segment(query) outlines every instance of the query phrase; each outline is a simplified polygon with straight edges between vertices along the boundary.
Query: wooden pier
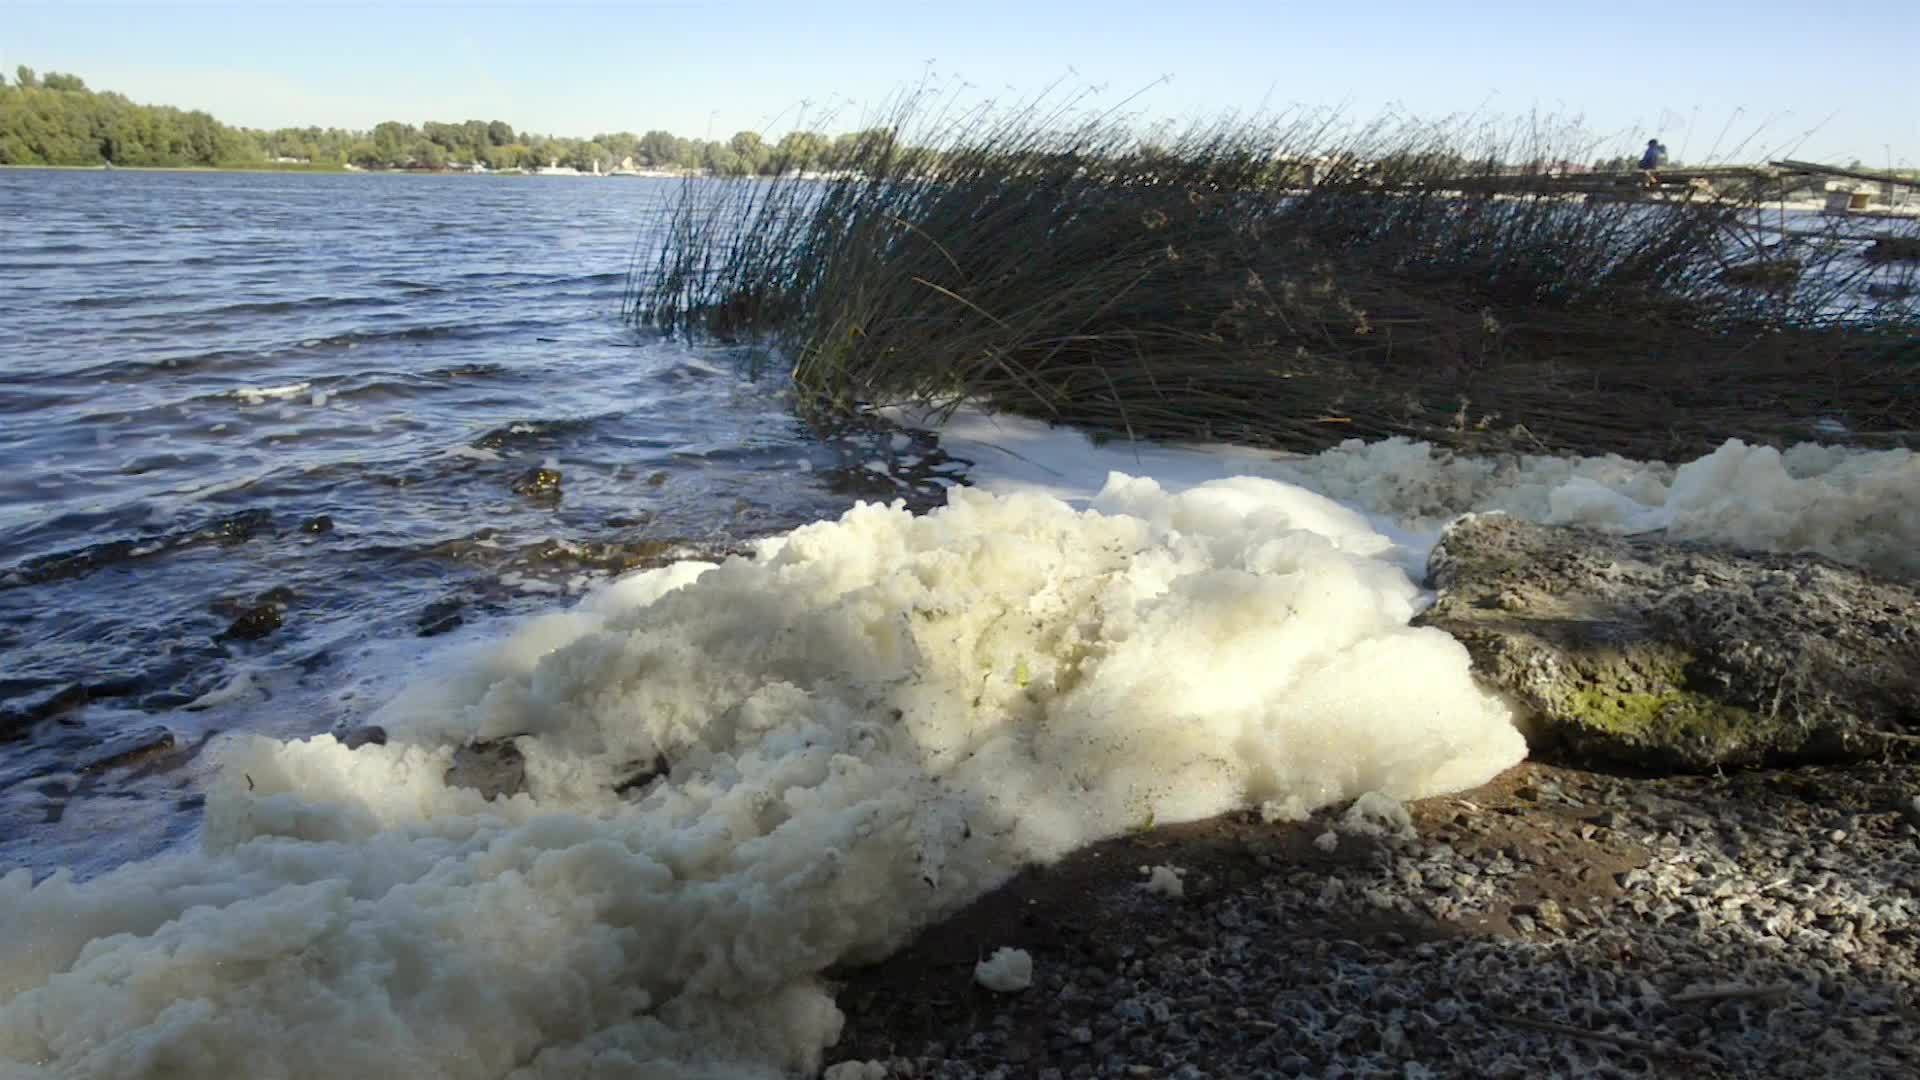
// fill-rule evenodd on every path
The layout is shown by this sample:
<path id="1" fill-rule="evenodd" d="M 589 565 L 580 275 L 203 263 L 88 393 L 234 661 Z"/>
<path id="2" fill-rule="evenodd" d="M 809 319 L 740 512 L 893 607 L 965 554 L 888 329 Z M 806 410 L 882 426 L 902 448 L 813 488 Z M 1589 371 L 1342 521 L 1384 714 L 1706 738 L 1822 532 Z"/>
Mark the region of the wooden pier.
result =
<path id="1" fill-rule="evenodd" d="M 1785 159 L 1760 166 L 1664 167 L 1648 172 L 1637 170 L 1601 172 L 1563 172 L 1545 169 L 1462 177 L 1462 190 L 1484 192 L 1585 194 L 1590 197 L 1629 200 L 1680 196 L 1695 192 L 1771 200 L 1825 181 L 1846 180 L 1879 186 L 1883 207 L 1895 201 L 1895 192 L 1908 192 L 1907 198 L 1920 200 L 1910 193 L 1920 185 L 1920 179 L 1896 173 L 1837 167 Z M 1868 204 L 1871 192 L 1855 191 L 1849 194 L 1847 205 L 1828 209 L 1872 215 L 1881 210 Z"/>

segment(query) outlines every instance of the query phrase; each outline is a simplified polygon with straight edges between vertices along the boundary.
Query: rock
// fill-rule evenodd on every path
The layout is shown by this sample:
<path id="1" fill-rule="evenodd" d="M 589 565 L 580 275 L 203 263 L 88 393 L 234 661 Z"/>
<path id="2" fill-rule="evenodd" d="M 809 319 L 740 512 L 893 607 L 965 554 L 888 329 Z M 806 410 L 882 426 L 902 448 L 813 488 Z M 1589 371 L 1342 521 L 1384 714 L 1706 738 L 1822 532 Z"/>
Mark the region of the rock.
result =
<path id="1" fill-rule="evenodd" d="M 339 740 L 344 747 L 351 750 L 368 745 L 387 745 L 388 735 L 384 728 L 378 725 L 364 725 L 348 729 L 340 734 Z"/>
<path id="2" fill-rule="evenodd" d="M 669 773 L 671 769 L 671 764 L 664 754 L 658 754 L 648 763 L 629 763 L 628 768 L 635 770 L 626 779 L 616 784 L 613 790 L 618 794 L 644 790 L 656 779 Z"/>
<path id="3" fill-rule="evenodd" d="M 554 502 L 560 500 L 562 476 L 558 470 L 546 467 L 537 467 L 528 470 L 515 480 L 512 486 L 513 491 L 532 500 L 543 502 Z"/>
<path id="4" fill-rule="evenodd" d="M 222 636 L 226 638 L 251 641 L 266 637 L 279 628 L 283 621 L 281 607 L 271 602 L 252 606 L 243 610 L 230 624 Z"/>
<path id="5" fill-rule="evenodd" d="M 115 738 L 106 743 L 78 768 L 82 774 L 103 772 L 118 768 L 143 764 L 173 751 L 178 745 L 175 735 L 168 728 L 156 726 Z"/>
<path id="6" fill-rule="evenodd" d="M 51 719 L 64 721 L 67 716 L 96 700 L 129 696 L 139 691 L 141 684 L 137 678 L 122 677 L 94 683 L 73 683 L 53 689 L 19 705 L 0 709 L 0 742 L 24 736 L 36 723 Z"/>
<path id="7" fill-rule="evenodd" d="M 1568 927 L 1567 917 L 1558 903 L 1550 899 L 1542 899 L 1535 905 L 1535 909 L 1532 913 L 1539 925 L 1556 933 L 1565 933 Z"/>
<path id="8" fill-rule="evenodd" d="M 221 634 L 220 638 L 251 641 L 266 637 L 281 627 L 284 613 L 295 599 L 294 591 L 284 586 L 277 586 L 261 592 L 250 602 L 231 599 L 215 600 L 211 606 L 212 611 L 230 616 L 232 620 L 228 628 Z"/>
<path id="9" fill-rule="evenodd" d="M 429 604 L 416 619 L 416 634 L 421 637 L 435 636 L 449 632 L 463 624 L 464 600 L 458 597 L 447 597 Z"/>
<path id="10" fill-rule="evenodd" d="M 465 787 L 477 790 L 484 798 L 510 797 L 523 791 L 525 786 L 525 764 L 523 756 L 510 739 L 475 741 L 456 750 L 452 763 L 444 777 L 444 783 L 451 787 Z"/>
<path id="11" fill-rule="evenodd" d="M 1429 562 L 1429 583 L 1439 598 L 1418 621 L 1447 631 L 1464 644 L 1482 681 L 1505 692 L 1533 714 L 1529 739 L 1537 752 L 1662 769 L 1705 769 L 1717 766 L 1920 756 L 1920 593 L 1910 584 L 1884 580 L 1813 555 L 1749 554 L 1647 538 L 1623 538 L 1490 514 L 1465 517 L 1447 529 Z"/>
<path id="12" fill-rule="evenodd" d="M 263 509 L 253 509 L 239 512 L 217 521 L 202 532 L 202 537 L 226 544 L 235 544 L 244 542 L 263 532 L 270 530 L 272 525 L 272 513 Z"/>

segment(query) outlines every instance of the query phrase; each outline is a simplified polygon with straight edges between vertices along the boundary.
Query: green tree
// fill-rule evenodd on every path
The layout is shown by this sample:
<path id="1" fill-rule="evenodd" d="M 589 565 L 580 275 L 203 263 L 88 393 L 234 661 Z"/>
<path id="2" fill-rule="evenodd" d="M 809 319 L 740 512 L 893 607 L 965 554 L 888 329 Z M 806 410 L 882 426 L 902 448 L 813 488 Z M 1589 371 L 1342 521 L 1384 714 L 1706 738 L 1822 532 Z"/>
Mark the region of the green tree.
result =
<path id="1" fill-rule="evenodd" d="M 406 152 L 406 164 L 434 168 L 443 168 L 451 161 L 450 151 L 442 144 L 423 135 L 415 139 Z"/>
<path id="2" fill-rule="evenodd" d="M 607 148 L 597 141 L 590 141 L 576 146 L 565 162 L 578 170 L 585 172 L 593 171 L 597 165 L 604 172 L 613 161 Z"/>
<path id="3" fill-rule="evenodd" d="M 372 133 L 372 141 L 375 151 L 375 164 L 391 167 L 405 166 L 411 159 L 411 150 L 419 135 L 412 126 L 394 121 L 387 121 L 376 125 Z"/>
<path id="4" fill-rule="evenodd" d="M 70 74 L 55 72 L 49 72 L 41 81 L 40 85 L 47 90 L 71 92 L 84 92 L 86 88 L 84 82 L 80 77 Z"/>
<path id="5" fill-rule="evenodd" d="M 757 132 L 747 131 L 739 131 L 729 140 L 727 146 L 738 159 L 737 171 L 746 174 L 758 173 L 768 157 L 768 151 L 761 136 Z"/>
<path id="6" fill-rule="evenodd" d="M 38 80 L 33 69 L 24 65 L 19 65 L 16 69 L 16 81 L 19 87 L 26 89 L 32 89 L 38 87 Z"/>
<path id="7" fill-rule="evenodd" d="M 515 144 L 489 147 L 485 154 L 484 161 L 488 168 L 496 170 L 508 170 L 522 167 L 531 161 L 530 154 L 526 146 Z"/>
<path id="8" fill-rule="evenodd" d="M 496 120 L 487 124 L 487 135 L 489 143 L 496 147 L 503 147 L 513 144 L 517 141 L 514 130 L 511 126 L 502 121 Z"/>
<path id="9" fill-rule="evenodd" d="M 639 137 L 630 132 L 617 132 L 615 133 L 597 135 L 594 140 L 605 148 L 611 161 L 617 165 L 636 155 Z"/>
<path id="10" fill-rule="evenodd" d="M 792 132 L 782 138 L 776 146 L 772 156 L 775 167 L 783 171 L 805 171 L 819 167 L 831 144 L 825 136 L 814 132 Z"/>
<path id="11" fill-rule="evenodd" d="M 656 168 L 681 163 L 685 152 L 685 141 L 663 130 L 652 130 L 641 136 L 637 143 L 636 156 L 641 165 Z"/>
<path id="12" fill-rule="evenodd" d="M 726 143 L 706 143 L 700 164 L 709 172 L 715 175 L 737 175 L 743 172 L 743 164 L 738 154 Z"/>

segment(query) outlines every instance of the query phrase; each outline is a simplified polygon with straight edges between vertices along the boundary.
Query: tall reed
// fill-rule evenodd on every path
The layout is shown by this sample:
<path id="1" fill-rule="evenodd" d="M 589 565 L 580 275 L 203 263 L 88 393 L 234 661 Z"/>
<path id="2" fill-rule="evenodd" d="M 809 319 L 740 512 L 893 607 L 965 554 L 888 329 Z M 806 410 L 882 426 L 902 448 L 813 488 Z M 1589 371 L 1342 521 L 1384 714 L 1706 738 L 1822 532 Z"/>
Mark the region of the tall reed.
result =
<path id="1" fill-rule="evenodd" d="M 1324 114 L 1225 120 L 1143 138 L 1126 116 L 1085 113 L 1083 100 L 955 110 L 910 94 L 825 178 L 688 181 L 656 263 L 636 269 L 627 311 L 632 320 L 670 332 L 761 344 L 791 360 L 791 378 L 809 401 L 834 410 L 900 402 L 945 410 L 967 400 L 1130 436 L 1231 439 L 1310 450 L 1356 436 L 1416 435 L 1460 446 L 1617 451 L 1647 456 L 1699 451 L 1730 435 L 1781 440 L 1828 414 L 1898 440 L 1918 428 L 1913 294 L 1861 288 L 1872 267 L 1838 237 L 1769 229 L 1762 187 L 1640 200 L 1626 175 L 1616 200 L 1567 193 L 1548 173 L 1564 157 L 1591 152 L 1569 128 L 1505 132 L 1459 120 L 1439 125 L 1391 119 L 1356 127 Z"/>

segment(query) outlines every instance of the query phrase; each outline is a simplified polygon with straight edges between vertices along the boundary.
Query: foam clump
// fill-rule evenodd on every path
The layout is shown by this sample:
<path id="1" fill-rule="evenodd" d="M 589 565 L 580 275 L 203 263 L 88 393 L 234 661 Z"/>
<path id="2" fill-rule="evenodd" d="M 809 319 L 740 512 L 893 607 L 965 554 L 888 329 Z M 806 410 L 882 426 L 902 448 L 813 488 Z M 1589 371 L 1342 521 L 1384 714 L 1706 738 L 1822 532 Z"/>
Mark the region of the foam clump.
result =
<path id="1" fill-rule="evenodd" d="M 1350 834 L 1380 838 L 1389 837 L 1409 838 L 1416 835 L 1410 813 L 1401 802 L 1383 793 L 1370 791 L 1357 798 L 1341 818 L 1339 824 L 1340 831 Z"/>
<path id="2" fill-rule="evenodd" d="M 1186 894 L 1183 880 L 1184 870 L 1170 865 L 1157 865 L 1141 869 L 1150 876 L 1141 885 L 1147 892 L 1175 899 L 1183 898 Z"/>
<path id="3" fill-rule="evenodd" d="M 1453 453 L 1427 443 L 1395 438 L 1371 443 L 1353 439 L 1332 450 L 1283 463 L 1272 471 L 1288 480 L 1415 529 L 1430 529 L 1461 513 L 1498 510 L 1541 524 L 1581 526 L 1622 534 L 1664 531 L 1671 537 L 1776 553 L 1811 552 L 1883 573 L 1920 576 L 1920 456 L 1909 450 L 1872 451 L 1807 443 L 1783 451 L 1730 439 L 1707 456 L 1675 466 L 1620 457 L 1476 456 Z"/>
<path id="4" fill-rule="evenodd" d="M 1000 947 L 989 957 L 976 963 L 974 974 L 975 981 L 984 988 L 1000 993 L 1015 993 L 1030 988 L 1033 980 L 1033 963 L 1031 955 L 1024 950 L 1008 947 Z"/>
<path id="5" fill-rule="evenodd" d="M 872 504 L 761 544 L 753 558 L 677 565 L 620 579 L 566 611 L 529 620 L 509 639 L 448 654 L 373 718 L 389 741 L 351 749 L 327 736 L 287 743 L 251 736 L 226 742 L 200 849 L 132 864 L 88 882 L 13 872 L 0 885 L 0 1062 L 66 1075 L 428 1075 L 451 1078 L 646 1075 L 761 1078 L 816 1070 L 844 1021 L 818 974 L 833 964 L 873 959 L 1028 865 L 1152 821 L 1179 822 L 1264 803 L 1309 811 L 1374 791 L 1399 801 L 1471 787 L 1522 758 L 1524 745 L 1505 706 L 1473 683 L 1464 649 L 1441 631 L 1409 627 L 1420 594 L 1363 516 L 1294 486 L 1238 477 L 1171 495 L 1152 482 L 1115 475 L 1084 512 L 1048 496 L 953 491 L 951 505 L 922 517 Z M 510 740 L 525 769 L 520 793 L 493 798 L 446 782 L 456 749 L 476 740 Z"/>

